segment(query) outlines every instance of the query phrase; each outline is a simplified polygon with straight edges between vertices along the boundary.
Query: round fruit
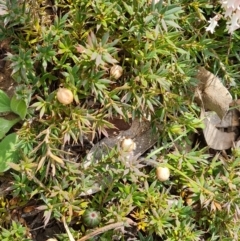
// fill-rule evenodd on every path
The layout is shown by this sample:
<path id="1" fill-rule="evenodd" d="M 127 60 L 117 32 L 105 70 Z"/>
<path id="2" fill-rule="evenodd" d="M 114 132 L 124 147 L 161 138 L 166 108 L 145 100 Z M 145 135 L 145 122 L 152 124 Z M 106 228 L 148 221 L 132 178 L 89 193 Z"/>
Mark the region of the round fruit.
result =
<path id="1" fill-rule="evenodd" d="M 113 65 L 115 66 L 111 67 L 110 71 L 110 75 L 116 80 L 120 78 L 122 76 L 123 72 L 123 68 L 119 65 Z"/>
<path id="2" fill-rule="evenodd" d="M 59 88 L 57 92 L 57 98 L 59 102 L 65 105 L 67 105 L 73 102 L 73 94 L 71 90 L 64 88 Z"/>
<path id="3" fill-rule="evenodd" d="M 126 152 L 130 152 L 136 149 L 136 143 L 130 138 L 125 138 L 121 143 L 121 148 Z"/>
<path id="4" fill-rule="evenodd" d="M 163 181 L 165 181 L 169 179 L 170 175 L 170 171 L 168 167 L 157 167 L 156 170 L 156 175 L 158 179 L 158 180 Z"/>
<path id="5" fill-rule="evenodd" d="M 92 209 L 89 209 L 85 211 L 83 215 L 83 221 L 84 225 L 86 225 L 88 227 L 93 228 L 99 225 L 99 224 L 101 220 L 101 218 L 100 213 Z"/>

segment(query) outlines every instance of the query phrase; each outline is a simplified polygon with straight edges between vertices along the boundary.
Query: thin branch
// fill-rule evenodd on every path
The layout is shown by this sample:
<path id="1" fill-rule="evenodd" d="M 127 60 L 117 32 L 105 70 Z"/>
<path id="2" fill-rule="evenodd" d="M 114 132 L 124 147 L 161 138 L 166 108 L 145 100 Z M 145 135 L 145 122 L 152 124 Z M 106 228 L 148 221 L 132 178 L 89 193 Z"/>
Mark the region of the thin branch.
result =
<path id="1" fill-rule="evenodd" d="M 135 226 L 136 224 L 135 222 L 128 218 L 124 221 L 123 221 L 107 225 L 103 227 L 99 228 L 79 239 L 76 241 L 84 241 L 94 237 L 100 234 L 110 230 L 113 229 L 119 228 L 131 225 Z"/>
<path id="2" fill-rule="evenodd" d="M 75 241 L 74 237 L 73 236 L 70 231 L 65 219 L 65 216 L 62 216 L 62 220 L 64 225 L 64 227 L 66 231 L 70 241 Z"/>

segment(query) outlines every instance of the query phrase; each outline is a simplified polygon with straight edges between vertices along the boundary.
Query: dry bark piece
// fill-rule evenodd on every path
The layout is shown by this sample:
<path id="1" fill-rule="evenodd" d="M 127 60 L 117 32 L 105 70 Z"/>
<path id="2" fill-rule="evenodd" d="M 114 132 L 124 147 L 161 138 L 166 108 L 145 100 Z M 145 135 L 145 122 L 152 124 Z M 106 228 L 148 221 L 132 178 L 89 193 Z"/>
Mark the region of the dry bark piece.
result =
<path id="1" fill-rule="evenodd" d="M 215 111 L 221 119 L 222 119 L 228 110 L 229 109 L 229 105 L 232 101 L 232 97 L 228 90 L 227 89 L 216 76 L 202 67 L 200 67 L 198 71 L 198 73 L 196 77 L 199 81 L 199 84 L 195 92 L 196 99 L 197 103 L 204 107 L 207 110 Z"/>
<path id="2" fill-rule="evenodd" d="M 218 130 L 214 124 L 214 120 L 210 120 L 212 119 L 216 119 L 216 116 L 208 114 L 205 114 L 205 118 L 204 121 L 205 127 L 203 131 L 206 142 L 209 147 L 216 150 L 224 150 L 228 149 L 232 147 L 235 140 L 235 138 L 236 134 L 233 132 L 229 132 L 229 133 Z M 202 111 L 201 115 L 204 115 Z"/>

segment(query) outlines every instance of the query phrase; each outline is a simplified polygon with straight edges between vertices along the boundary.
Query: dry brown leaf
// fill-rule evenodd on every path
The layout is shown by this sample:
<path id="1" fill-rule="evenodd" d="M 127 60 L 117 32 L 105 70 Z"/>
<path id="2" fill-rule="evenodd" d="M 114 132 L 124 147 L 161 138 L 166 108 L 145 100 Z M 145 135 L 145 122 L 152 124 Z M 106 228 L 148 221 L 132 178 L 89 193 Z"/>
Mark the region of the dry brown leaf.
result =
<path id="1" fill-rule="evenodd" d="M 198 73 L 196 77 L 199 81 L 199 84 L 195 92 L 196 99 L 197 103 L 204 107 L 207 110 L 215 111 L 221 119 L 222 119 L 228 110 L 229 109 L 229 105 L 232 101 L 232 97 L 228 90 L 227 89 L 216 76 L 202 67 L 200 67 L 198 71 Z"/>
<path id="2" fill-rule="evenodd" d="M 235 149 L 236 148 L 240 148 L 240 140 L 237 140 L 234 144 Z"/>
<path id="3" fill-rule="evenodd" d="M 209 147 L 216 150 L 224 150 L 228 149 L 232 147 L 235 140 L 235 135 L 237 135 L 233 132 L 229 132 L 229 133 L 218 130 L 214 124 L 211 123 L 215 122 L 211 120 L 211 119 L 213 115 L 205 114 L 205 118 L 204 121 L 205 127 L 203 131 L 206 142 Z M 204 113 L 200 114 L 203 115 L 203 114 Z M 214 119 L 216 118 L 215 116 Z"/>
<path id="4" fill-rule="evenodd" d="M 234 100 L 230 105 L 231 107 L 235 107 L 236 110 L 240 111 L 240 99 L 236 100 Z"/>
<path id="5" fill-rule="evenodd" d="M 240 126 L 239 117 L 239 112 L 236 110 L 230 110 L 224 117 L 222 120 L 219 117 L 215 112 L 210 112 L 212 111 L 205 112 L 205 116 L 208 117 L 209 117 L 209 119 L 214 126 L 218 128 L 223 128 L 236 127 Z"/>

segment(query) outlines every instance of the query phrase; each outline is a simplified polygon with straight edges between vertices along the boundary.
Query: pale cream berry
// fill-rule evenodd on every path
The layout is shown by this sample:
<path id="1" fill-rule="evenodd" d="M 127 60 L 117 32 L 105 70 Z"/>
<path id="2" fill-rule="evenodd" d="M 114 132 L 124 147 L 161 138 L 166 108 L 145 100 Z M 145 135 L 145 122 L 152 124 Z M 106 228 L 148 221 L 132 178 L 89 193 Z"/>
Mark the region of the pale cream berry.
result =
<path id="1" fill-rule="evenodd" d="M 59 88 L 57 92 L 57 98 L 59 102 L 65 105 L 67 105 L 73 102 L 73 95 L 72 91 L 66 88 Z"/>
<path id="2" fill-rule="evenodd" d="M 121 148 L 126 152 L 130 152 L 136 149 L 136 143 L 130 138 L 125 138 L 121 143 Z"/>
<path id="3" fill-rule="evenodd" d="M 156 170 L 156 175 L 158 179 L 159 180 L 163 182 L 163 181 L 167 181 L 169 179 L 170 175 L 170 171 L 168 167 L 157 167 Z"/>
<path id="4" fill-rule="evenodd" d="M 116 80 L 120 78 L 122 76 L 123 72 L 123 68 L 119 65 L 115 65 L 111 67 L 110 72 L 110 76 L 114 78 Z"/>

